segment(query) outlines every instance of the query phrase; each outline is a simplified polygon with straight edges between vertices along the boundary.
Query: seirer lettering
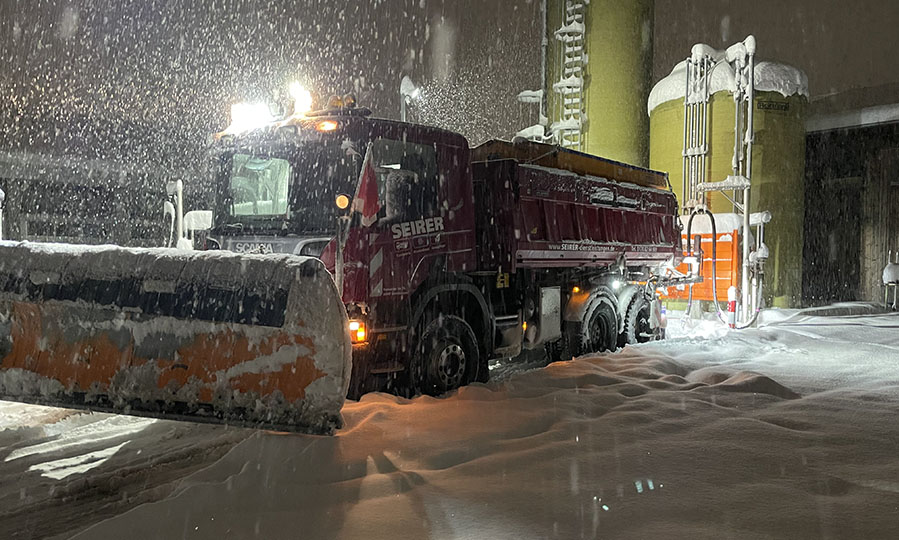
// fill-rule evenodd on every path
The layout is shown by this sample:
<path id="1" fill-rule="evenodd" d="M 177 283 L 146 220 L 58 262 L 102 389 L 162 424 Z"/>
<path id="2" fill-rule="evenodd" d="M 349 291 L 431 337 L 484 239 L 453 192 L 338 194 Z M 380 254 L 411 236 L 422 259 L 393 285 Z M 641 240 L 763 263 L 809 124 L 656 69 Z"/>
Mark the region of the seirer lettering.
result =
<path id="1" fill-rule="evenodd" d="M 394 240 L 438 232 L 444 231 L 443 217 L 432 217 L 419 220 L 400 223 L 391 225 L 391 230 Z"/>

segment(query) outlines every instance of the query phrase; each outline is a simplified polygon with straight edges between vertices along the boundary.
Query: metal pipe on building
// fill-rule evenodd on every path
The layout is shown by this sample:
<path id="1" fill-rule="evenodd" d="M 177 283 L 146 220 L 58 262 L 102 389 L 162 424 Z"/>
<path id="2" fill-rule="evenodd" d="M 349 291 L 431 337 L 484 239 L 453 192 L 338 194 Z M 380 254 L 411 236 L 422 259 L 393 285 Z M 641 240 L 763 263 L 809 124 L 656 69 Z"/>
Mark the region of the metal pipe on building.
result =
<path id="1" fill-rule="evenodd" d="M 691 60 L 688 56 L 685 81 L 683 134 L 682 167 L 682 198 L 681 205 L 686 215 L 686 210 L 687 204 L 692 196 L 692 189 L 687 189 L 690 185 L 688 178 L 688 153 L 689 143 L 688 136 L 689 132 L 688 128 L 689 116 L 689 96 L 691 65 L 690 64 Z"/>
<path id="2" fill-rule="evenodd" d="M 748 67 L 749 79 L 747 101 L 746 138 L 745 142 L 746 146 L 745 173 L 746 178 L 751 181 L 752 149 L 754 128 L 753 117 L 754 83 L 754 67 L 755 37 L 750 35 L 745 41 L 748 58 Z M 748 273 L 750 249 L 747 241 L 750 224 L 750 195 L 751 190 L 748 186 L 744 193 L 744 204 L 743 225 L 744 229 L 743 258 L 744 272 L 742 282 L 745 291 L 749 290 L 750 283 Z M 750 308 L 744 300 L 744 321 L 749 318 Z M 753 310 L 759 306 L 752 306 Z"/>

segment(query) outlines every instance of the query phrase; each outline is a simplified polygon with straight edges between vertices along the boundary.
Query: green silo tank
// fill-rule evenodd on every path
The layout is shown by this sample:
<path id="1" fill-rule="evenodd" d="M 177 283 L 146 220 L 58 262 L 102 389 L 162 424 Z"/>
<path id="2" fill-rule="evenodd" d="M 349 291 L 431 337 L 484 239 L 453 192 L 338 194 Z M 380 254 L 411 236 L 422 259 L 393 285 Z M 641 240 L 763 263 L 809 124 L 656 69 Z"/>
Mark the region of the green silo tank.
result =
<path id="1" fill-rule="evenodd" d="M 754 140 L 752 158 L 750 212 L 769 210 L 773 218 L 765 228 L 765 241 L 770 255 L 765 267 L 764 299 L 767 306 L 794 307 L 800 305 L 804 209 L 805 123 L 808 90 L 805 75 L 796 68 L 772 62 L 758 62 L 755 68 L 754 123 Z M 668 172 L 672 186 L 682 205 L 683 201 L 683 150 L 684 94 L 686 87 L 686 63 L 682 62 L 673 69 L 671 74 L 657 83 L 650 95 L 648 107 L 650 122 L 650 168 Z M 735 106 L 730 90 L 733 73 L 723 61 L 714 68 L 710 80 L 708 155 L 706 166 L 706 181 L 721 181 L 731 174 L 734 149 L 734 120 Z M 729 213 L 734 211 L 733 206 L 721 192 L 708 193 L 707 204 L 713 213 Z"/>
<path id="2" fill-rule="evenodd" d="M 563 119 L 564 99 L 576 99 L 583 115 L 581 142 L 572 148 L 611 159 L 645 167 L 648 159 L 648 122 L 643 112 L 651 84 L 653 0 L 546 0 L 546 76 L 547 108 L 550 124 L 558 124 Z M 581 39 L 575 42 L 583 53 L 580 71 L 573 69 L 577 63 L 566 59 L 564 28 L 569 28 L 569 37 Z M 572 94 L 559 93 L 558 83 L 570 76 L 581 77 L 582 91 Z"/>

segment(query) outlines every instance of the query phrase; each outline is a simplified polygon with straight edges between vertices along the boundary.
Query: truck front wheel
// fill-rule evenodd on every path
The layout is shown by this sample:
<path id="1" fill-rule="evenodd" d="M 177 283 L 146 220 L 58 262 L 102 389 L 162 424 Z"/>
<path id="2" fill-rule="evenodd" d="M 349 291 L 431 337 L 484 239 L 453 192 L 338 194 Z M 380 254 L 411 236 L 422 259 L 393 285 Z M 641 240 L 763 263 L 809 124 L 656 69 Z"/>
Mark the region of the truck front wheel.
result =
<path id="1" fill-rule="evenodd" d="M 412 381 L 421 393 L 436 396 L 463 386 L 473 379 L 479 364 L 479 351 L 475 334 L 467 322 L 456 316 L 439 315 L 426 325 L 417 343 L 412 364 Z"/>

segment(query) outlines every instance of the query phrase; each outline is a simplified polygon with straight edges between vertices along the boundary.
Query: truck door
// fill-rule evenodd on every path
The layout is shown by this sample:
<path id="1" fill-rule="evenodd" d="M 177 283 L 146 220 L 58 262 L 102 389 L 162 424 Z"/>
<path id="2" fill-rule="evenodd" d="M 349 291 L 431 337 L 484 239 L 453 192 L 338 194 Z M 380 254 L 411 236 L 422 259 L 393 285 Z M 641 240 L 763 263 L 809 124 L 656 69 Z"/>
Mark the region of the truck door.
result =
<path id="1" fill-rule="evenodd" d="M 373 228 L 369 240 L 371 251 L 369 267 L 369 295 L 374 300 L 386 296 L 408 295 L 412 276 L 421 260 L 445 247 L 443 236 L 444 224 L 440 206 L 440 189 L 437 153 L 434 145 L 382 138 L 378 138 L 372 144 L 372 157 L 378 179 L 381 210 L 377 224 Z"/>

